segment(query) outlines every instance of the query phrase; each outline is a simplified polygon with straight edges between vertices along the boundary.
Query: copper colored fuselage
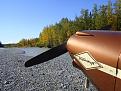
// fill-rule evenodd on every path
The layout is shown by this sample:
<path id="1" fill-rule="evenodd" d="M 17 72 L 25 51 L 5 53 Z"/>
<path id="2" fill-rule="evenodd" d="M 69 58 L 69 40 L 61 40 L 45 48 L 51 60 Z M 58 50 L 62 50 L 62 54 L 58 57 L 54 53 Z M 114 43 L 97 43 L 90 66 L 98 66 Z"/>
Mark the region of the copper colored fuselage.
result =
<path id="1" fill-rule="evenodd" d="M 83 32 L 78 32 L 70 37 L 67 43 L 67 48 L 71 56 L 74 60 L 74 63 L 76 63 L 78 68 L 84 71 L 84 72 L 90 79 L 95 85 L 98 89 L 100 91 L 121 91 L 121 72 L 120 74 L 121 66 L 121 32 L 112 32 L 106 31 L 108 32 L 102 31 L 85 31 Z M 95 60 L 100 66 L 100 68 L 96 68 L 96 67 L 92 69 L 86 69 L 82 63 L 79 63 L 82 61 L 88 61 L 88 63 L 91 63 L 89 59 L 87 60 L 86 59 L 86 57 L 82 58 L 85 59 L 85 60 L 79 60 L 74 56 L 78 54 L 83 56 L 82 53 L 86 53 L 86 52 L 90 54 L 92 58 L 92 60 Z M 93 65 L 92 63 L 91 65 Z"/>

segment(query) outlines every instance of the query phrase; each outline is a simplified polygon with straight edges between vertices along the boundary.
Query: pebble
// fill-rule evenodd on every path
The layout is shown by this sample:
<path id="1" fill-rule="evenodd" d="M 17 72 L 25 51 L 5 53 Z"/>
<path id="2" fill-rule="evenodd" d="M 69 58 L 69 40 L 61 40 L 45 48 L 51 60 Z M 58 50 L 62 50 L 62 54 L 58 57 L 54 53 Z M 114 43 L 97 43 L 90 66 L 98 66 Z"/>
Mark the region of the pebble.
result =
<path id="1" fill-rule="evenodd" d="M 47 62 L 37 65 L 27 68 L 24 67 L 24 63 L 31 58 L 49 49 L 44 48 L 44 49 L 42 48 L 4 48 L 0 49 L 0 91 L 82 91 L 83 79 L 84 81 L 85 76 L 82 72 L 82 71 L 77 69 L 72 66 L 72 60 L 69 55 L 70 54 L 66 53 Z M 94 85 L 90 82 L 89 91 L 97 91 Z"/>

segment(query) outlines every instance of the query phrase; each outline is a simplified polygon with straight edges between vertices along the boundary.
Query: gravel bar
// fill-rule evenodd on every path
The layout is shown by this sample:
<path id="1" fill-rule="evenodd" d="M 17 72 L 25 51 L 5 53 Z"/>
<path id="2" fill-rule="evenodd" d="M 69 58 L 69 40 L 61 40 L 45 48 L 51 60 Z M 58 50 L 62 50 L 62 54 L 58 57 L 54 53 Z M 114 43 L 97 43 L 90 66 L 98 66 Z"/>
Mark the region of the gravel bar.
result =
<path id="1" fill-rule="evenodd" d="M 83 85 L 85 77 L 85 76 L 82 72 L 82 71 L 77 69 L 72 66 L 72 60 L 69 55 L 70 54 L 66 53 L 47 62 L 37 65 L 27 68 L 24 67 L 24 63 L 31 58 L 49 49 L 45 48 L 0 48 L 0 91 L 83 91 Z M 90 82 L 89 85 L 89 87 L 87 91 L 97 91 L 95 87 Z"/>

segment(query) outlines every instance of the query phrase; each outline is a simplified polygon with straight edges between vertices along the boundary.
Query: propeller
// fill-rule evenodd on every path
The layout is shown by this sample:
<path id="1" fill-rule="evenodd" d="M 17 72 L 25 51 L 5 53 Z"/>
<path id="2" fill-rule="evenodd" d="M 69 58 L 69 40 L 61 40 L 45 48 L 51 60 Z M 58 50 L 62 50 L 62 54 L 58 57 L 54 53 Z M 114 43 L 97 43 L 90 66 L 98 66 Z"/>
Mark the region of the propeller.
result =
<path id="1" fill-rule="evenodd" d="M 66 49 L 67 45 L 68 44 L 64 43 L 62 44 L 47 51 L 34 57 L 26 62 L 25 63 L 25 67 L 28 67 L 42 63 L 50 60 L 63 54 L 67 52 L 67 47 Z M 87 33 L 81 32 L 76 32 L 76 35 L 81 36 L 94 36 L 92 35 Z"/>
<path id="2" fill-rule="evenodd" d="M 41 54 L 39 54 L 39 55 L 34 57 L 26 62 L 25 63 L 25 67 L 28 67 L 42 63 L 50 60 L 63 54 L 67 52 L 66 45 L 66 43 L 65 43 L 63 44 L 62 44 L 47 51 Z"/>

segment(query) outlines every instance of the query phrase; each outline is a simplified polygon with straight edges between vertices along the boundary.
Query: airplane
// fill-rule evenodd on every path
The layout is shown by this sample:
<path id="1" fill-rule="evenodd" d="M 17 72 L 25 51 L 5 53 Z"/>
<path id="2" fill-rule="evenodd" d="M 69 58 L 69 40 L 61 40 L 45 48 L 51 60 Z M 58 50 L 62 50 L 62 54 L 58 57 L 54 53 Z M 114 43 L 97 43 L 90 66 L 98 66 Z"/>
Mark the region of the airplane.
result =
<path id="1" fill-rule="evenodd" d="M 50 60 L 67 52 L 69 52 L 70 55 L 73 60 L 72 65 L 73 63 L 73 66 L 83 71 L 86 75 L 89 80 L 94 84 L 99 91 L 121 91 L 121 51 L 121 32 L 115 31 L 102 31 L 104 30 L 96 31 L 92 30 L 94 31 L 86 30 L 88 31 L 79 31 L 77 32 L 68 39 L 67 42 L 62 44 L 47 51 L 25 62 L 25 67 L 30 67 Z"/>

